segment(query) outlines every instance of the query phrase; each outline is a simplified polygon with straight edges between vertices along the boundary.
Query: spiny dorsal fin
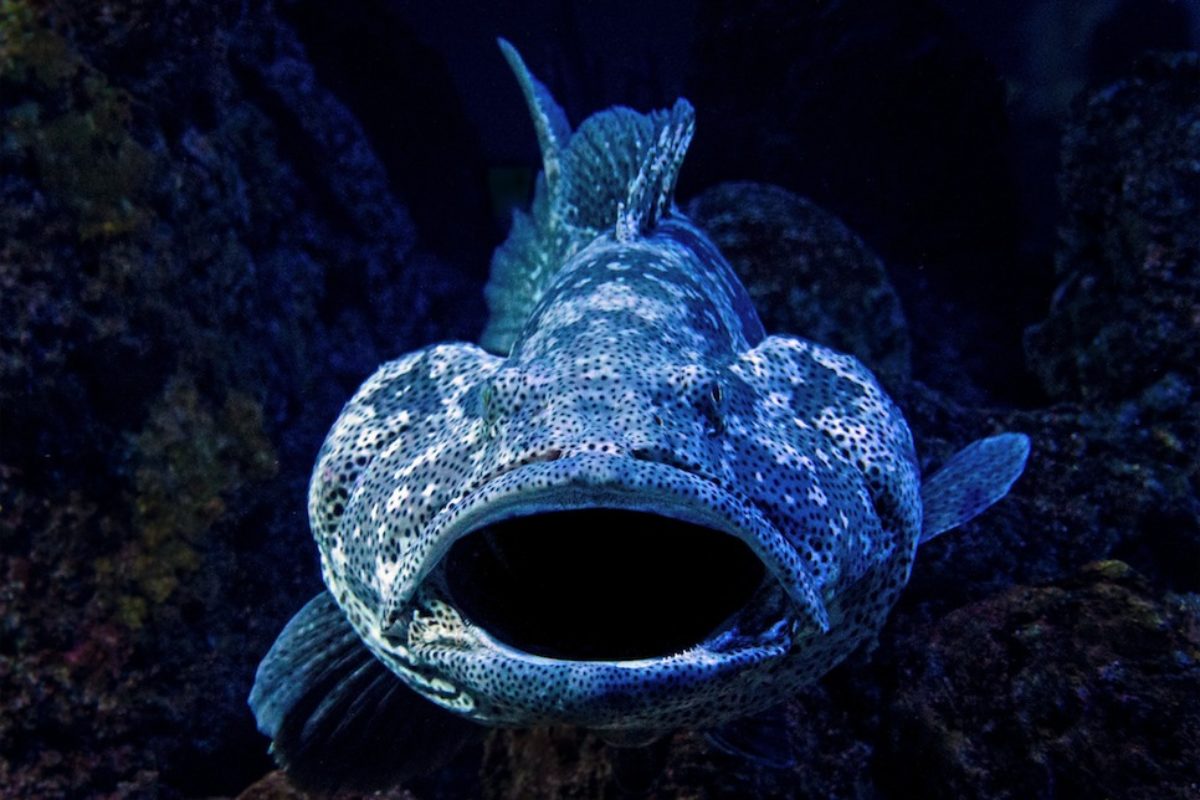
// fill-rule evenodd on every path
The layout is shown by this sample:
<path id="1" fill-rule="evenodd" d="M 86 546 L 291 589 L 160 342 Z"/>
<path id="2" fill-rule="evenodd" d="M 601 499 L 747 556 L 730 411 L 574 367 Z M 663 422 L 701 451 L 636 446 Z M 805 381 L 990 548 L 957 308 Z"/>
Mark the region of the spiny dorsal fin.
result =
<path id="1" fill-rule="evenodd" d="M 694 112 L 688 101 L 679 99 L 671 111 L 656 111 L 644 114 L 619 106 L 591 115 L 572 136 L 568 150 L 563 155 L 563 173 L 558 186 L 551 186 L 553 210 L 566 223 L 590 240 L 606 230 L 615 230 L 623 240 L 650 230 L 671 204 L 677 175 L 694 129 Z"/>
<path id="2" fill-rule="evenodd" d="M 925 542 L 945 531 L 965 523 L 1005 496 L 1024 468 L 1030 449 L 1030 440 L 1025 434 L 1006 433 L 973 442 L 954 455 L 922 485 L 923 524 L 920 542 Z"/>
<path id="3" fill-rule="evenodd" d="M 628 241 L 651 229 L 671 207 L 679 171 L 694 132 L 694 111 L 688 100 L 678 99 L 660 129 L 658 139 L 646 155 L 645 159 L 628 191 L 627 199 L 618 206 L 616 237 L 622 241 Z"/>
<path id="4" fill-rule="evenodd" d="M 686 100 L 678 100 L 671 110 L 644 114 L 619 106 L 591 115 L 573 133 L 563 111 L 543 84 L 532 75 L 514 47 L 503 39 L 498 42 L 522 89 L 532 116 L 542 154 L 543 170 L 536 183 L 531 213 L 516 212 L 508 239 L 494 253 L 486 296 L 491 314 L 480 343 L 491 352 L 506 353 L 557 270 L 574 252 L 608 230 L 623 242 L 650 231 L 671 208 L 677 176 L 694 129 L 694 111 Z"/>

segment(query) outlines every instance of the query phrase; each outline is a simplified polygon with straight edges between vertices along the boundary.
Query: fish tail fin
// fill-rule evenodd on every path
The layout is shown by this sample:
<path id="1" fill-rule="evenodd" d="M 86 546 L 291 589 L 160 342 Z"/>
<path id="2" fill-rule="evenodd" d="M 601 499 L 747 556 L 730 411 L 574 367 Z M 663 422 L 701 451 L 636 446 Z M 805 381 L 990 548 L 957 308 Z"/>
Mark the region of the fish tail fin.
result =
<path id="1" fill-rule="evenodd" d="M 921 486 L 923 524 L 919 542 L 924 543 L 945 531 L 965 523 L 1004 497 L 1023 471 L 1030 451 L 1030 437 L 1017 433 L 1005 433 L 973 442 L 956 453 Z"/>
<path id="2" fill-rule="evenodd" d="M 272 738 L 271 753 L 299 787 L 322 791 L 353 789 L 371 791 L 390 787 L 447 763 L 460 748 L 478 735 L 478 726 L 438 707 L 409 688 L 364 646 L 327 590 L 317 595 L 289 622 L 259 666 L 249 701 L 260 731 Z"/>
<path id="3" fill-rule="evenodd" d="M 514 46 L 502 39 L 498 43 L 522 90 L 532 117 L 542 155 L 543 170 L 536 183 L 533 207 L 529 213 L 517 212 L 508 238 L 495 252 L 485 293 L 491 314 L 480 344 L 491 352 L 506 353 L 558 268 L 578 249 L 609 229 L 624 242 L 651 230 L 672 207 L 678 174 L 694 131 L 694 112 L 687 100 L 679 99 L 671 109 L 644 114 L 619 106 L 591 115 L 574 132 L 547 88 L 532 75 Z"/>

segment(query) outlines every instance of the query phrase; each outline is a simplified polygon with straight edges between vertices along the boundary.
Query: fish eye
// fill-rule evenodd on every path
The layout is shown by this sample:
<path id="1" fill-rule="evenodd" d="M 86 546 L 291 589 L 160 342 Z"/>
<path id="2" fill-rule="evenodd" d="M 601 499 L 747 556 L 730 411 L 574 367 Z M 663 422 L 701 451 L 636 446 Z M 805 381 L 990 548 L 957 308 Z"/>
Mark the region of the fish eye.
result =
<path id="1" fill-rule="evenodd" d="M 479 393 L 479 397 L 480 415 L 487 426 L 491 426 L 496 422 L 499 415 L 496 405 L 496 392 L 494 384 L 489 381 L 482 386 Z"/>
<path id="2" fill-rule="evenodd" d="M 706 419 L 705 432 L 709 437 L 720 435 L 724 430 L 724 423 L 722 418 L 721 407 L 723 396 L 721 384 L 714 381 L 708 387 L 706 402 L 702 403 L 702 413 Z"/>

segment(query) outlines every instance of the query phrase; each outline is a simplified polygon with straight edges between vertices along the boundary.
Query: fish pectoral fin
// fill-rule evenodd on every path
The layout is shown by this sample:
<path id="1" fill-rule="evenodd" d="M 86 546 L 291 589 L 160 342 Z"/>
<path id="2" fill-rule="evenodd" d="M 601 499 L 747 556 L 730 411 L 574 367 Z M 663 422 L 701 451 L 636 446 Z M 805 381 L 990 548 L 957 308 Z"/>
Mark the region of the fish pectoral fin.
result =
<path id="1" fill-rule="evenodd" d="M 924 543 L 945 531 L 965 523 L 1004 497 L 1023 470 L 1030 450 L 1029 436 L 1017 433 L 1006 433 L 973 442 L 954 455 L 922 485 L 923 524 L 920 542 Z"/>
<path id="2" fill-rule="evenodd" d="M 323 590 L 291 619 L 259 666 L 249 700 L 260 731 L 272 738 L 271 753 L 299 787 L 326 792 L 344 788 L 365 791 L 387 788 L 443 765 L 479 733 L 480 727 L 434 705 L 409 688 L 365 647 L 329 593 Z"/>
<path id="3" fill-rule="evenodd" d="M 722 752 L 771 769 L 785 769 L 794 765 L 795 760 L 791 751 L 785 705 L 781 703 L 757 714 L 732 720 L 705 731 L 703 736 L 711 746 Z"/>

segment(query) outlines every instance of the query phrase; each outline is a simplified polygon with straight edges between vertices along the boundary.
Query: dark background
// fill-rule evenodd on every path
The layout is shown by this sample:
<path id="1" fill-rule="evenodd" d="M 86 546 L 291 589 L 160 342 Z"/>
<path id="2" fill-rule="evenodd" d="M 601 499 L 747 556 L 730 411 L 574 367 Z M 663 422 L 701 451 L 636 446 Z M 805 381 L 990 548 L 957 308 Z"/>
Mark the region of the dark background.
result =
<path id="1" fill-rule="evenodd" d="M 915 336 L 916 375 L 960 396 L 1031 406 L 1044 400 L 1023 368 L 1022 330 L 1043 315 L 1053 282 L 1059 140 L 1073 97 L 1121 76 L 1144 51 L 1193 49 L 1200 33 L 1200 3 L 1139 0 L 1096 2 L 801 2 L 422 3 L 378 1 L 335 9 L 301 2 L 290 12 L 320 75 L 354 110 L 391 173 L 409 193 L 411 210 L 426 243 L 482 278 L 488 254 L 507 228 L 507 204 L 525 202 L 521 172 L 537 164 L 536 145 L 518 92 L 493 42 L 498 35 L 511 39 L 577 124 L 590 112 L 619 103 L 642 109 L 664 107 L 684 95 L 698 108 L 697 134 L 679 186 L 684 199 L 721 180 L 757 180 L 781 185 L 835 212 L 885 258 L 901 293 Z M 421 72 L 420 89 L 388 92 L 388 86 L 411 81 L 413 53 L 393 43 L 412 39 L 428 50 L 431 65 Z M 949 360 L 953 374 L 938 376 Z"/>

